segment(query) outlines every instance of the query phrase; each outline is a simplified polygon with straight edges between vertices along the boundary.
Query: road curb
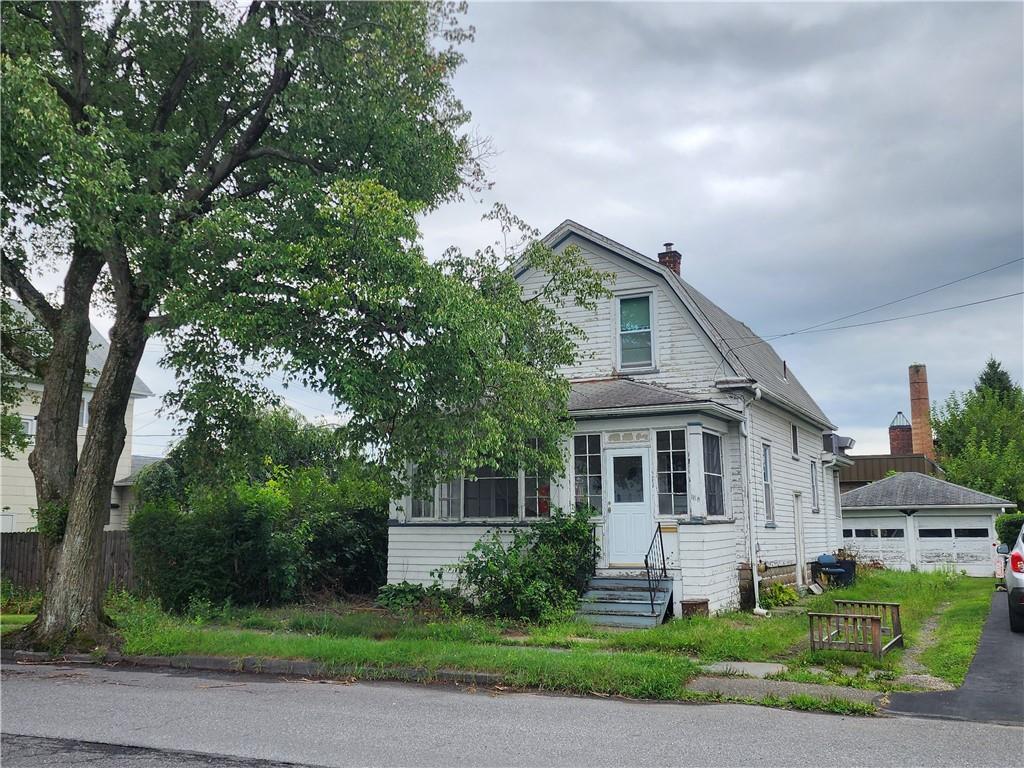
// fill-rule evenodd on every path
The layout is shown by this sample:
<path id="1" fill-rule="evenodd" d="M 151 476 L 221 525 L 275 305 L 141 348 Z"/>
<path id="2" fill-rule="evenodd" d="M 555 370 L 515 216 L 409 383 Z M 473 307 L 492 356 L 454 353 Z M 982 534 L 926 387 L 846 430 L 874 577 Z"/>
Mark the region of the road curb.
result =
<path id="1" fill-rule="evenodd" d="M 69 654 L 56 656 L 43 652 L 4 650 L 0 655 L 0 662 L 12 664 L 59 664 L 119 665 L 140 667 L 230 673 L 266 674 L 278 676 L 331 680 L 352 679 L 424 683 L 435 682 L 480 686 L 496 686 L 503 682 L 501 674 L 447 669 L 433 670 L 415 667 L 371 667 L 355 665 L 329 665 L 311 661 L 254 657 L 228 657 L 193 655 L 162 656 L 128 655 L 110 652 L 101 657 L 90 654 Z"/>

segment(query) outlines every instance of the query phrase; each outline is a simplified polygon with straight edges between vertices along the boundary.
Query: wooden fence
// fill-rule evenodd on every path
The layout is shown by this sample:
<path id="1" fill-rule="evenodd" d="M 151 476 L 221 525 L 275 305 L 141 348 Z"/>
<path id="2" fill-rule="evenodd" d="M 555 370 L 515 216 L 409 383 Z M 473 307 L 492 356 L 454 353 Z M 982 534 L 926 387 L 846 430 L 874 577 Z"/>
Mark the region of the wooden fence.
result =
<path id="1" fill-rule="evenodd" d="M 812 650 L 846 650 L 872 653 L 879 661 L 891 647 L 903 647 L 904 643 L 898 603 L 835 600 L 837 608 L 845 613 L 808 613 L 809 623 L 810 645 Z M 883 646 L 883 637 L 890 638 Z"/>
<path id="2" fill-rule="evenodd" d="M 43 584 L 42 556 L 38 533 L 30 532 L 0 533 L 0 579 L 23 588 L 41 588 Z M 126 530 L 104 531 L 102 562 L 103 566 L 103 583 L 105 587 L 112 586 L 132 590 L 136 586 L 129 535 Z"/>

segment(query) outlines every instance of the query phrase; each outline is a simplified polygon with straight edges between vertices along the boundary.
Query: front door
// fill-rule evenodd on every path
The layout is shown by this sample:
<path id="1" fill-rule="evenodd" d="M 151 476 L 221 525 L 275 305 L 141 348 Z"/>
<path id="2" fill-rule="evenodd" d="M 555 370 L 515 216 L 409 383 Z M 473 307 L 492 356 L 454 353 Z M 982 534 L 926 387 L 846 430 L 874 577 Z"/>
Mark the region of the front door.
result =
<path id="1" fill-rule="evenodd" d="M 654 531 L 650 489 L 649 452 L 645 449 L 620 449 L 606 450 L 605 477 L 609 566 L 634 567 L 642 566 Z"/>

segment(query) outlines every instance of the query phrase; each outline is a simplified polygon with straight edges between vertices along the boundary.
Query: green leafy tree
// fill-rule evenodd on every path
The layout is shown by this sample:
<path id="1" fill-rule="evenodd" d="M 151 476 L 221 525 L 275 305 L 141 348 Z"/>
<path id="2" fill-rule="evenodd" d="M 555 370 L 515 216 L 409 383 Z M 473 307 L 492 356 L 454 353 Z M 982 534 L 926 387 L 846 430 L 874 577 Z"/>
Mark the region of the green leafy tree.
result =
<path id="1" fill-rule="evenodd" d="M 46 587 L 42 609 L 18 642 L 86 645 L 105 633 L 98 566 L 102 532 L 133 379 L 148 339 L 160 336 L 180 385 L 167 402 L 190 416 L 195 432 L 221 439 L 271 398 L 259 382 L 268 369 L 330 392 L 350 411 L 349 440 L 375 449 L 394 478 L 412 461 L 436 477 L 490 461 L 556 465 L 556 439 L 565 432 L 566 385 L 554 371 L 575 357 L 572 332 L 551 307 L 564 294 L 586 306 L 602 283 L 571 254 L 563 259 L 528 239 L 508 253 L 491 247 L 469 257 L 453 252 L 432 266 L 418 247 L 415 215 L 484 182 L 478 155 L 487 147 L 464 132 L 469 115 L 451 91 L 451 80 L 471 31 L 460 26 L 459 7 L 437 3 L 194 3 L 125 1 L 116 4 L 7 2 L 0 6 L 4 26 L 1 197 L 4 295 L 16 295 L 51 341 L 46 355 L 4 338 L 6 359 L 43 384 L 36 441 L 30 456 L 44 536 Z M 79 451 L 76 431 L 92 306 L 113 316 L 109 351 L 90 402 L 88 427 Z M 511 257 L 550 272 L 553 280 L 539 297 L 523 296 L 504 262 Z M 32 279 L 43 268 L 63 275 L 59 296 L 47 296 Z M 519 223 L 500 210 L 497 217 L 511 234 Z M 531 456 L 527 436 L 541 438 Z"/>
<path id="2" fill-rule="evenodd" d="M 1020 508 L 1024 503 L 1024 391 L 1011 381 L 1008 388 L 1000 387 L 1002 368 L 990 360 L 975 389 L 962 393 L 953 393 L 934 411 L 933 422 L 939 461 L 950 481 L 1005 498 L 1016 503 Z M 994 382 L 997 387 L 991 387 L 981 382 Z"/>

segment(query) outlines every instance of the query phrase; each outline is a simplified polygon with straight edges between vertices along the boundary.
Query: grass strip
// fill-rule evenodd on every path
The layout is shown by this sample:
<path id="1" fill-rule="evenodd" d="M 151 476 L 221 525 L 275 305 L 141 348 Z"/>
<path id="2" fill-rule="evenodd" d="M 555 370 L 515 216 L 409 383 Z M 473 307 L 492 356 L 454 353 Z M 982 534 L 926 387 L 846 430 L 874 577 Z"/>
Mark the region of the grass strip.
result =
<path id="1" fill-rule="evenodd" d="M 991 580 L 986 579 L 985 588 L 962 597 L 942 614 L 936 627 L 933 644 L 921 653 L 919 660 L 931 674 L 959 686 L 963 683 L 977 647 L 991 603 Z"/>

